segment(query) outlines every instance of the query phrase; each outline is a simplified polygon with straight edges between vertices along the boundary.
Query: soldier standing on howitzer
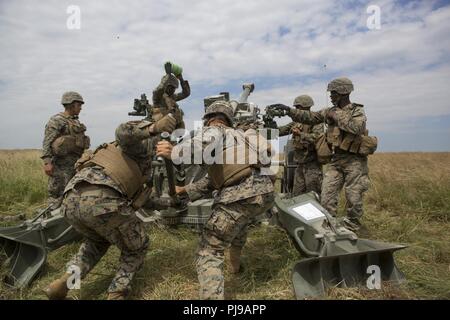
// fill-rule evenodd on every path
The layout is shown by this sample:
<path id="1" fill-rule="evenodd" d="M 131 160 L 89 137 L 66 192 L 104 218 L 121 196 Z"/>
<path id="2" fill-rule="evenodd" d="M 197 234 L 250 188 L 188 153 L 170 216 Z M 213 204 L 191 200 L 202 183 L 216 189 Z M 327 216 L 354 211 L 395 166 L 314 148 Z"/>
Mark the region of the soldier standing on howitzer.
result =
<path id="1" fill-rule="evenodd" d="M 90 145 L 89 137 L 85 135 L 86 127 L 78 120 L 78 116 L 81 111 L 84 101 L 81 95 L 76 92 L 65 92 L 62 96 L 61 102 L 65 109 L 65 111 L 52 116 L 46 125 L 43 143 L 43 152 L 41 157 L 44 162 L 44 171 L 49 176 L 48 181 L 48 204 L 55 208 L 59 206 L 61 202 L 64 189 L 66 185 L 75 173 L 74 165 L 85 149 L 88 149 Z"/>
<path id="2" fill-rule="evenodd" d="M 321 203 L 332 215 L 336 216 L 338 205 L 339 193 L 343 187 L 345 192 L 347 217 L 343 221 L 349 229 L 356 231 L 360 229 L 361 225 L 360 219 L 363 214 L 363 194 L 368 190 L 369 184 L 367 156 L 375 151 L 377 144 L 377 137 L 369 137 L 366 128 L 366 118 L 363 105 L 350 102 L 349 95 L 354 90 L 352 82 L 347 78 L 338 78 L 331 81 L 328 86 L 333 107 L 314 112 L 302 110 L 295 110 L 283 105 L 272 105 L 284 111 L 295 121 L 313 125 L 326 122 L 327 130 L 325 134 L 319 138 L 316 144 L 319 159 L 329 158 L 329 164 L 322 184 Z"/>
<path id="3" fill-rule="evenodd" d="M 323 123 L 315 125 L 302 124 L 296 122 L 292 122 L 279 128 L 279 136 L 284 136 L 292 133 L 293 137 L 294 155 L 294 159 L 298 165 L 295 169 L 293 189 L 292 193 L 294 196 L 313 191 L 320 195 L 322 182 L 322 166 L 318 160 L 315 148 L 315 142 L 320 135 L 324 132 L 324 128 Z M 309 111 L 314 104 L 313 99 L 308 95 L 301 95 L 296 97 L 293 104 L 295 108 L 300 110 Z"/>
<path id="4" fill-rule="evenodd" d="M 180 150 L 188 150 L 190 158 L 191 143 L 194 147 L 194 154 L 198 148 L 202 151 L 211 150 L 210 142 L 216 143 L 214 161 L 207 162 L 208 175 L 196 182 L 183 187 L 177 187 L 177 194 L 187 194 L 191 202 L 214 190 L 215 197 L 211 215 L 204 227 L 197 252 L 196 265 L 200 287 L 200 299 L 224 299 L 224 278 L 223 274 L 224 252 L 228 247 L 229 268 L 232 273 L 238 273 L 240 269 L 240 260 L 241 252 L 246 240 L 249 221 L 273 206 L 274 188 L 271 178 L 268 174 L 269 169 L 261 164 L 259 156 L 265 152 L 270 154 L 270 146 L 267 148 L 267 141 L 251 129 L 245 132 L 233 129 L 233 110 L 228 101 L 216 101 L 207 107 L 204 117 L 204 126 L 191 140 L 187 140 L 174 147 L 172 154 L 172 145 L 168 142 L 162 141 L 157 144 L 157 154 L 169 158 L 175 159 L 173 155 L 180 155 Z M 228 155 L 236 156 L 236 141 L 241 141 L 241 151 L 245 151 L 245 161 L 226 161 Z M 248 159 L 253 150 L 254 164 Z M 252 138 L 254 142 L 249 142 Z"/>
<path id="5" fill-rule="evenodd" d="M 164 131 L 173 131 L 175 126 L 175 119 L 168 115 L 154 123 L 147 121 L 133 121 L 122 124 L 117 128 L 115 133 L 116 139 L 113 143 L 103 144 L 93 152 L 85 152 L 76 164 L 77 173 L 70 181 L 64 191 L 64 198 L 61 208 L 62 213 L 71 225 L 85 238 L 78 252 L 67 265 L 67 272 L 60 278 L 52 282 L 46 290 L 47 296 L 51 299 L 64 299 L 69 291 L 67 284 L 73 270 L 78 269 L 82 280 L 88 274 L 106 252 L 112 243 L 121 250 L 118 269 L 108 289 L 108 300 L 123 299 L 129 294 L 133 277 L 142 267 L 149 242 L 143 222 L 135 216 L 135 211 L 144 204 L 152 189 L 144 184 L 149 180 L 153 150 L 151 136 Z"/>
<path id="6" fill-rule="evenodd" d="M 165 64 L 166 75 L 163 76 L 159 85 L 153 92 L 153 100 L 152 117 L 154 121 L 157 121 L 167 114 L 172 113 L 176 120 L 176 129 L 183 128 L 184 130 L 185 126 L 183 119 L 183 112 L 178 105 L 177 102 L 186 98 L 190 95 L 190 87 L 188 81 L 183 79 L 182 72 L 182 68 L 169 62 Z M 183 92 L 175 93 L 175 91 L 179 85 L 179 81 Z"/>

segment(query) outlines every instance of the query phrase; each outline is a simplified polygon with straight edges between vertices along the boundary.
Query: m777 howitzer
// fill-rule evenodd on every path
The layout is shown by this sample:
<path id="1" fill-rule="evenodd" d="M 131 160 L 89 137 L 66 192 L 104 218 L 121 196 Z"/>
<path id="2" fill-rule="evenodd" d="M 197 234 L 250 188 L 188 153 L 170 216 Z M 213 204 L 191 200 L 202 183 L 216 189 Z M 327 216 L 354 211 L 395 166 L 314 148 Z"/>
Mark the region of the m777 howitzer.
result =
<path id="1" fill-rule="evenodd" d="M 369 277 L 373 276 L 375 281 L 388 281 L 392 284 L 398 284 L 404 280 L 404 276 L 396 266 L 393 255 L 395 251 L 405 248 L 406 246 L 365 239 L 361 239 L 353 232 L 347 229 L 341 221 L 331 216 L 320 204 L 316 194 L 310 193 L 294 197 L 291 196 L 292 184 L 292 176 L 290 180 L 288 172 L 294 173 L 287 154 L 293 153 L 292 144 L 285 149 L 285 160 L 277 164 L 283 166 L 283 172 L 281 184 L 281 192 L 276 195 L 274 206 L 266 215 L 274 217 L 270 221 L 287 231 L 300 254 L 305 258 L 295 264 L 293 269 L 292 278 L 295 295 L 298 299 L 323 296 L 327 294 L 327 289 L 331 287 L 343 287 L 366 286 Z M 233 105 L 237 126 L 246 125 L 246 120 L 250 119 L 260 127 L 269 127 L 270 121 L 275 117 L 281 117 L 287 115 L 284 110 L 274 107 L 266 108 L 265 121 L 260 121 L 259 109 L 247 102 L 249 94 L 254 90 L 254 86 L 250 84 L 242 86 L 244 90 L 239 99 L 230 101 L 228 93 L 223 93 L 205 98 L 205 108 L 214 101 L 221 100 L 227 100 Z M 207 220 L 211 214 L 212 198 L 187 203 L 186 207 L 176 214 L 172 212 L 166 216 L 168 211 L 161 211 L 161 217 L 169 224 L 184 224 L 198 225 Z M 194 170 L 198 174 L 197 179 L 207 173 L 201 171 L 202 166 L 190 165 L 187 170 Z M 188 181 L 196 181 L 188 171 L 186 176 Z M 380 271 L 372 276 L 369 272 L 375 269 Z"/>
<path id="2" fill-rule="evenodd" d="M 278 126 L 274 119 L 276 117 L 282 117 L 286 116 L 286 112 L 282 110 L 280 110 L 271 106 L 267 106 L 265 109 L 265 113 L 263 116 L 263 120 L 265 124 L 265 127 L 274 129 L 278 128 Z"/>
<path id="3" fill-rule="evenodd" d="M 356 234 L 346 228 L 339 219 L 332 217 L 320 204 L 317 196 L 313 192 L 290 198 L 289 194 L 278 194 L 275 199 L 274 215 L 278 225 L 285 229 L 293 241 L 297 249 L 305 259 L 301 260 L 294 265 L 292 273 L 292 279 L 295 295 L 298 299 L 325 296 L 329 288 L 337 287 L 341 288 L 354 287 L 360 287 L 367 288 L 369 283 L 376 283 L 380 285 L 384 280 L 394 285 L 403 282 L 405 277 L 395 264 L 393 253 L 406 247 L 402 245 L 358 238 Z M 374 285 L 368 289 L 374 289 Z"/>
<path id="4" fill-rule="evenodd" d="M 222 100 L 229 101 L 234 111 L 234 124 L 236 128 L 244 130 L 251 129 L 261 129 L 265 128 L 270 129 L 277 129 L 276 124 L 273 120 L 274 112 L 268 114 L 266 109 L 266 114 L 262 116 L 260 109 L 256 103 L 247 101 L 250 95 L 254 90 L 256 86 L 252 83 L 247 83 L 242 85 L 243 90 L 237 99 L 230 99 L 229 92 L 221 92 L 219 95 L 209 96 L 204 99 L 204 106 L 205 110 L 213 101 Z M 270 132 L 267 132 L 269 138 L 270 140 Z"/>
<path id="5" fill-rule="evenodd" d="M 40 272 L 44 266 L 49 252 L 67 244 L 81 239 L 81 237 L 63 217 L 59 208 L 55 209 L 50 206 L 38 212 L 34 218 L 25 221 L 17 226 L 3 227 L 0 228 L 0 255 L 4 255 L 7 259 L 0 261 L 1 267 L 8 270 L 3 281 L 11 287 L 19 288 L 24 287 L 30 283 Z"/>
<path id="6" fill-rule="evenodd" d="M 320 205 L 317 195 L 310 193 L 292 197 L 285 174 L 281 181 L 282 191 L 276 194 L 274 206 L 266 214 L 272 217 L 271 222 L 285 230 L 293 241 L 303 259 L 293 265 L 292 279 L 295 295 L 298 299 L 325 296 L 329 287 L 343 287 L 366 286 L 370 276 L 376 281 L 388 281 L 394 284 L 402 282 L 405 277 L 396 266 L 393 255 L 395 251 L 405 248 L 406 246 L 358 238 L 356 234 L 346 228 L 339 219 L 334 218 Z M 15 287 L 22 287 L 30 283 L 44 265 L 48 252 L 77 239 L 78 235 L 67 223 L 59 212 L 48 210 L 44 213 L 15 227 L 0 228 L 0 247 L 6 254 L 7 279 L 9 284 Z M 191 202 L 186 199 L 179 201 L 173 201 L 173 185 L 178 182 L 178 174 L 169 174 L 172 180 L 169 184 L 165 162 L 153 161 L 152 165 L 155 169 L 153 178 L 155 194 L 150 197 L 142 209 L 137 210 L 136 215 L 145 222 L 155 222 L 170 225 L 184 224 L 200 230 L 211 214 L 213 202 L 213 196 Z M 244 85 L 244 92 L 235 104 L 235 111 L 240 111 L 239 116 L 247 116 L 259 118 L 259 114 L 251 104 L 245 105 L 249 94 L 253 90 L 251 85 Z M 205 176 L 206 172 L 203 166 L 194 164 L 184 167 L 182 183 L 188 184 Z M 225 92 L 220 95 L 206 98 L 205 105 L 213 99 L 230 99 Z M 286 155 L 285 160 L 278 163 L 285 173 L 289 168 Z M 380 271 L 371 275 L 370 270 Z"/>

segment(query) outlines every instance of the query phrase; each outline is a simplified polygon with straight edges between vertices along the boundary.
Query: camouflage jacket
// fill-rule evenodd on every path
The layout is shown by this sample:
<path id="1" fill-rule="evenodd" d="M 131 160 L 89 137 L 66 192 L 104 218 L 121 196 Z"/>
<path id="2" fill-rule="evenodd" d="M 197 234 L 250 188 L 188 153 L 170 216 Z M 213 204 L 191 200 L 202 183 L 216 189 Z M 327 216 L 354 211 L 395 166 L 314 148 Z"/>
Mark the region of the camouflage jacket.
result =
<path id="1" fill-rule="evenodd" d="M 70 134 L 69 129 L 69 122 L 72 122 L 74 126 L 80 127 L 80 129 L 86 130 L 86 127 L 78 120 L 78 116 L 69 116 L 61 112 L 51 117 L 45 126 L 45 130 L 43 142 L 43 149 L 41 158 L 43 159 L 44 163 L 57 162 L 63 161 L 73 165 L 79 157 L 78 155 L 67 155 L 64 160 L 58 159 L 53 153 L 52 147 L 52 143 L 58 138 L 62 136 Z"/>
<path id="2" fill-rule="evenodd" d="M 294 121 L 307 124 L 314 125 L 322 123 L 326 123 L 327 125 L 326 134 L 328 143 L 331 144 L 335 152 L 339 154 L 347 154 L 347 152 L 339 148 L 338 143 L 334 143 L 338 140 L 342 140 L 342 136 L 346 134 L 357 135 L 362 135 L 366 133 L 366 121 L 367 121 L 364 110 L 362 105 L 354 103 L 350 103 L 342 108 L 326 108 L 316 112 L 295 109 L 290 111 L 289 115 Z M 327 115 L 331 111 L 335 111 L 337 118 L 337 122 L 328 123 Z"/>
<path id="3" fill-rule="evenodd" d="M 125 154 L 136 162 L 144 175 L 149 173 L 151 169 L 151 165 L 153 150 L 153 143 L 148 128 L 151 123 L 147 121 L 144 120 L 140 121 L 131 121 L 119 125 L 115 132 L 116 142 Z M 104 171 L 102 167 L 96 166 L 83 168 L 75 174 L 66 187 L 64 193 L 74 188 L 75 185 L 81 181 L 85 181 L 91 184 L 97 184 L 109 186 L 123 194 L 123 192 L 119 186 Z"/>
<path id="4" fill-rule="evenodd" d="M 288 135 L 292 133 L 293 145 L 295 149 L 295 160 L 299 163 L 305 163 L 317 160 L 317 156 L 315 150 L 315 143 L 317 139 L 324 131 L 324 127 L 323 123 L 312 126 L 296 122 L 292 122 L 288 124 L 279 127 L 279 136 L 284 136 Z M 293 134 L 292 130 L 296 128 L 300 129 L 300 135 L 297 134 Z"/>
<path id="5" fill-rule="evenodd" d="M 169 108 L 173 106 L 172 104 L 167 104 L 169 98 L 174 102 L 182 100 L 190 96 L 190 87 L 188 81 L 184 80 L 180 83 L 183 92 L 172 94 L 174 95 L 168 96 L 165 92 L 168 82 L 168 74 L 162 77 L 160 84 L 157 87 L 153 92 L 153 105 L 157 107 Z"/>
<path id="6" fill-rule="evenodd" d="M 176 102 L 182 100 L 186 98 L 190 95 L 190 87 L 188 81 L 184 80 L 180 81 L 182 90 L 182 92 L 176 93 L 172 95 L 168 95 L 165 91 L 168 84 L 168 75 L 164 75 L 161 81 L 157 88 L 153 91 L 153 95 L 152 99 L 153 101 L 152 116 L 155 121 L 159 120 L 163 116 L 171 112 L 172 112 L 177 121 L 177 125 L 176 128 L 184 128 L 185 126 L 183 119 L 184 114 Z"/>
<path id="7" fill-rule="evenodd" d="M 222 188 L 218 190 L 214 190 L 208 175 L 198 181 L 186 186 L 186 190 L 189 197 L 192 201 L 198 199 L 207 195 L 214 191 L 214 202 L 227 204 L 233 202 L 253 197 L 257 195 L 274 192 L 273 184 L 268 175 L 261 175 L 259 169 L 253 169 L 252 175 L 244 179 L 241 183 L 227 187 Z M 215 142 L 219 143 L 224 140 L 227 143 L 234 143 L 234 138 L 228 139 L 227 137 L 234 129 L 227 127 L 210 126 L 212 127 L 204 127 L 196 133 L 192 139 L 185 140 L 178 145 L 177 148 L 182 148 L 186 150 L 194 146 L 194 153 L 198 154 L 193 156 L 194 163 L 198 163 L 199 151 L 203 152 L 207 148 L 212 151 Z"/>

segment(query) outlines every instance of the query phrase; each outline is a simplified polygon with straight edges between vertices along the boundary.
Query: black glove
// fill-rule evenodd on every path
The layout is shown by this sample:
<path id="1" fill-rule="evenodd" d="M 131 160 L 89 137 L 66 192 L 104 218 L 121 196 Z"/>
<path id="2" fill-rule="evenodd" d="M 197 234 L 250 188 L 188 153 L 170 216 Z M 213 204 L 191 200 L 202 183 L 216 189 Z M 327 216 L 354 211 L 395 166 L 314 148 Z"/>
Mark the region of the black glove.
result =
<path id="1" fill-rule="evenodd" d="M 172 64 L 170 62 L 166 62 L 164 66 L 166 73 L 167 74 L 173 73 L 172 72 Z"/>
<path id="2" fill-rule="evenodd" d="M 267 106 L 270 108 L 279 109 L 277 110 L 282 110 L 288 113 L 289 112 L 291 108 L 290 107 L 283 104 L 274 104 Z"/>

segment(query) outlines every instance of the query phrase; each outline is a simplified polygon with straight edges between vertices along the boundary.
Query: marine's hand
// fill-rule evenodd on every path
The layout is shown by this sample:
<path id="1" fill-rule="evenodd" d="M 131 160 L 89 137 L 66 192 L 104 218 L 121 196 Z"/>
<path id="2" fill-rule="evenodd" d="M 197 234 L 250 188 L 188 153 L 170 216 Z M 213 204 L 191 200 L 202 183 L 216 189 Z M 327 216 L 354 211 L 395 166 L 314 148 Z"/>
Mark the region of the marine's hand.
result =
<path id="1" fill-rule="evenodd" d="M 170 74 L 172 71 L 172 64 L 170 62 L 166 62 L 164 65 L 165 70 L 167 74 Z"/>
<path id="2" fill-rule="evenodd" d="M 267 107 L 271 108 L 286 111 L 284 112 L 289 112 L 290 108 L 291 109 L 290 107 L 283 104 L 274 104 L 270 105 Z"/>
<path id="3" fill-rule="evenodd" d="M 156 148 L 156 154 L 157 156 L 161 156 L 167 159 L 171 159 L 171 153 L 173 148 L 172 144 L 168 141 L 164 141 L 164 140 L 158 142 Z"/>
<path id="4" fill-rule="evenodd" d="M 177 122 L 175 118 L 172 114 L 168 114 L 156 122 L 151 126 L 150 127 L 150 133 L 154 134 L 157 133 L 167 132 L 171 133 L 175 130 Z"/>
<path id="5" fill-rule="evenodd" d="M 298 135 L 298 137 L 301 133 L 301 132 L 300 128 L 296 127 L 295 126 L 292 130 L 292 134 L 294 135 Z"/>
<path id="6" fill-rule="evenodd" d="M 177 195 L 181 194 L 186 193 L 186 190 L 184 186 L 175 186 L 176 193 Z"/>
<path id="7" fill-rule="evenodd" d="M 46 175 L 51 176 L 53 175 L 54 167 L 52 163 L 46 163 L 48 164 L 44 164 L 44 168 L 43 168 Z"/>

